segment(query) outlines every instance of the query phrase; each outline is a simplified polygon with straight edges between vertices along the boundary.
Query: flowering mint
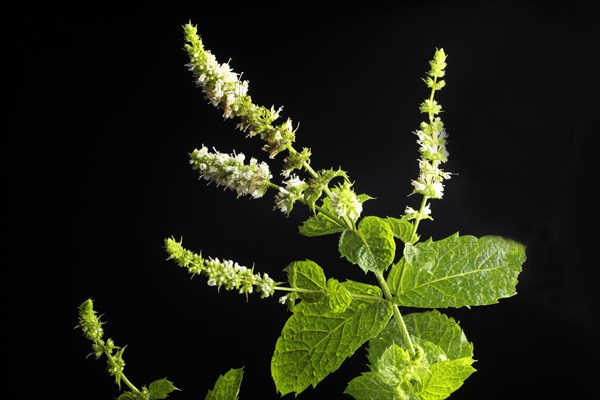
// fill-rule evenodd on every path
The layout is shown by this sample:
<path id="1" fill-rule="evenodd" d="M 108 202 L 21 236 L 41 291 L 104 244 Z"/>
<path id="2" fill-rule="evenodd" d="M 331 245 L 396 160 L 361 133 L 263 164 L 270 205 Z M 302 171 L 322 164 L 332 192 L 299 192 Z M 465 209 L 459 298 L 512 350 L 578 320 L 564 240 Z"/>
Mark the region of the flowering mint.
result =
<path id="1" fill-rule="evenodd" d="M 441 199 L 444 193 L 443 181 L 450 178 L 450 174 L 441 169 L 440 165 L 447 161 L 449 153 L 446 148 L 447 135 L 442 120 L 435 116 L 442 111 L 442 107 L 434 99 L 435 92 L 445 86 L 445 81 L 440 78 L 445 77 L 446 55 L 443 49 L 438 49 L 430 63 L 431 68 L 425 81 L 427 85 L 431 90 L 430 97 L 423 102 L 420 107 L 421 112 L 428 114 L 428 122 L 421 122 L 420 129 L 415 132 L 418 138 L 419 149 L 421 156 L 419 163 L 420 174 L 417 179 L 410 182 L 414 188 L 413 193 L 418 193 L 428 198 Z"/>
<path id="2" fill-rule="evenodd" d="M 272 296 L 275 290 L 276 282 L 266 274 L 254 273 L 253 270 L 239 264 L 230 260 L 224 260 L 222 261 L 217 258 L 211 258 L 207 259 L 184 248 L 181 243 L 171 238 L 165 240 L 165 249 L 169 255 L 168 259 L 172 259 L 180 266 L 188 269 L 192 276 L 203 274 L 207 276 L 209 286 L 225 287 L 226 290 L 237 290 L 241 294 L 248 294 L 253 293 L 256 286 L 256 291 L 264 298 Z"/>
<path id="3" fill-rule="evenodd" d="M 280 187 L 275 199 L 276 207 L 282 212 L 286 214 L 290 213 L 296 201 L 303 199 L 303 193 L 309 186 L 307 183 L 300 179 L 295 175 L 292 174 L 285 182 L 285 187 Z"/>
<path id="4" fill-rule="evenodd" d="M 180 242 L 170 238 L 163 243 L 170 258 L 193 275 L 205 275 L 208 285 L 236 291 L 242 294 L 259 293 L 262 298 L 274 297 L 275 290 L 287 292 L 278 299 L 292 313 L 282 328 L 271 359 L 271 377 L 280 396 L 292 393 L 297 396 L 310 386 L 314 388 L 362 346 L 367 346 L 368 369 L 350 381 L 344 392 L 356 400 L 399 399 L 443 400 L 457 390 L 474 371 L 473 347 L 457 322 L 445 316 L 436 309 L 490 305 L 516 294 L 517 279 L 525 259 L 525 245 L 494 235 L 481 237 L 452 235 L 437 241 L 431 238 L 421 243 L 418 230 L 420 220 L 431 219 L 430 199 L 441 199 L 444 194 L 444 183 L 451 175 L 441 168 L 448 159 L 447 134 L 439 115 L 443 109 L 434 96 L 445 84 L 446 55 L 442 49 L 436 50 L 425 79 L 430 95 L 419 107 L 428 116 L 416 132 L 419 154 L 419 176 L 412 181 L 413 193 L 423 195 L 418 209 L 406 205 L 403 217 L 363 215 L 363 203 L 373 197 L 355 193 L 352 182 L 344 171 L 329 169 L 314 170 L 310 164 L 311 151 L 293 149 L 295 132 L 289 119 L 279 125 L 273 125 L 281 110 L 256 106 L 247 94 L 248 84 L 226 64 L 219 64 L 211 53 L 205 50 L 194 26 L 187 24 L 184 29 L 190 69 L 210 104 L 222 109 L 224 118 L 239 118 L 238 128 L 252 136 L 257 135 L 267 143 L 262 147 L 273 157 L 284 149 L 288 155 L 283 161 L 281 186 L 271 182 L 271 173 L 266 163 L 252 159 L 246 164 L 244 154 L 225 154 L 202 147 L 190 153 L 190 162 L 201 178 L 237 192 L 238 196 L 262 197 L 269 187 L 276 190 L 274 208 L 289 215 L 297 201 L 306 206 L 311 216 L 299 226 L 299 233 L 308 237 L 340 235 L 336 242 L 341 258 L 370 275 L 369 284 L 350 280 L 341 281 L 328 275 L 346 268 L 337 262 L 325 269 L 310 259 L 292 261 L 280 271 L 287 273 L 288 286 L 230 260 L 207 258 L 184 248 Z M 174 388 L 170 382 L 161 379 L 138 391 L 124 375 L 123 349 L 116 347 L 110 339 L 103 341 L 102 321 L 94 314 L 91 299 L 80 307 L 80 327 L 93 346 L 95 356 L 107 355 L 109 373 L 132 389 L 118 396 L 120 400 L 164 399 Z M 243 369 L 233 369 L 220 379 L 206 399 L 237 399 Z M 403 315 L 406 309 L 433 309 Z M 297 175 L 302 172 L 309 174 L 306 180 Z"/>
<path id="5" fill-rule="evenodd" d="M 219 186 L 224 186 L 237 192 L 238 197 L 245 195 L 249 195 L 255 198 L 259 198 L 263 196 L 267 189 L 272 176 L 268 166 L 265 162 L 258 162 L 255 158 L 251 158 L 249 164 L 244 164 L 245 159 L 245 155 L 241 153 L 231 155 L 215 151 L 211 153 L 204 145 L 202 148 L 194 150 L 190 155 L 190 163 L 195 170 L 199 171 L 201 178 L 214 182 Z"/>
<path id="6" fill-rule="evenodd" d="M 107 371 L 110 375 L 115 377 L 115 381 L 120 390 L 122 381 L 130 389 L 122 393 L 119 397 L 120 400 L 137 400 L 164 399 L 172 392 L 178 390 L 173 383 L 165 378 L 156 380 L 150 383 L 147 387 L 143 385 L 140 390 L 124 375 L 125 362 L 123 358 L 124 347 L 117 347 L 110 338 L 105 341 L 102 338 L 104 332 L 102 328 L 103 323 L 94 309 L 94 303 L 92 299 L 86 299 L 79 307 L 79 324 L 75 327 L 81 329 L 85 337 L 92 342 L 95 356 L 99 358 L 104 354 L 107 359 Z"/>
<path id="7" fill-rule="evenodd" d="M 352 189 L 352 185 L 347 181 L 344 181 L 343 183 L 332 189 L 331 197 L 331 205 L 337 216 L 344 218 L 345 217 L 349 218 L 352 222 L 356 222 L 362 213 L 362 203 L 356 194 Z"/>
<path id="8" fill-rule="evenodd" d="M 248 81 L 240 81 L 238 74 L 232 71 L 228 63 L 220 64 L 212 53 L 205 49 L 200 39 L 195 35 L 191 26 L 186 25 L 186 32 L 189 39 L 188 50 L 190 53 L 191 61 L 187 65 L 189 70 L 193 72 L 197 85 L 202 88 L 207 99 L 213 106 L 223 108 L 225 118 L 233 118 L 232 107 L 240 97 L 245 96 L 248 90 Z"/>
<path id="9" fill-rule="evenodd" d="M 184 48 L 188 54 L 190 60 L 187 66 L 194 76 L 196 85 L 202 88 L 206 98 L 212 105 L 223 109 L 223 114 L 225 118 L 239 117 L 240 121 L 236 127 L 245 132 L 251 137 L 257 135 L 267 143 L 262 148 L 269 153 L 272 158 L 280 152 L 289 148 L 295 140 L 295 131 L 289 118 L 279 125 L 273 125 L 274 121 L 278 119 L 281 109 L 267 108 L 254 104 L 248 93 L 248 81 L 240 81 L 238 74 L 232 71 L 228 63 L 220 64 L 212 53 L 205 49 L 196 27 L 191 24 L 185 24 L 184 31 L 186 44 Z"/>

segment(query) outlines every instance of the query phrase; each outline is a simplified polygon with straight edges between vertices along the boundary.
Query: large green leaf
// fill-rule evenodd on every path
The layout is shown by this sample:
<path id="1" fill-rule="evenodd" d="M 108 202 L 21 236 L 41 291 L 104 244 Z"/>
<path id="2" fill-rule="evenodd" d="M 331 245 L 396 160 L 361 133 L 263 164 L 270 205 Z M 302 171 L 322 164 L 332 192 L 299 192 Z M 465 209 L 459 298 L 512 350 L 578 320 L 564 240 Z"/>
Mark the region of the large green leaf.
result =
<path id="1" fill-rule="evenodd" d="M 401 260 L 393 266 L 387 279 L 388 284 L 400 305 L 414 307 L 437 308 L 485 305 L 497 303 L 499 299 L 513 296 L 516 292 L 517 279 L 525 259 L 525 246 L 517 242 L 497 236 L 485 236 L 479 239 L 473 236 L 460 236 L 456 234 L 439 241 L 428 241 L 406 246 Z"/>
<path id="2" fill-rule="evenodd" d="M 276 344 L 271 364 L 271 371 L 277 390 L 282 396 L 292 392 L 299 394 L 311 385 L 314 387 L 329 374 L 338 369 L 344 360 L 350 356 L 363 344 L 382 330 L 391 316 L 392 310 L 390 303 L 382 299 L 380 289 L 374 286 L 350 281 L 341 283 L 352 296 L 352 300 L 342 313 L 330 309 L 326 298 L 314 303 L 302 302 L 295 306 L 292 316 L 288 319 Z"/>
<path id="3" fill-rule="evenodd" d="M 390 226 L 385 219 L 372 216 L 368 216 L 360 220 L 357 231 L 348 229 L 343 232 L 340 239 L 339 248 L 340 254 L 354 264 L 358 264 L 360 268 L 366 272 L 371 271 L 384 271 L 393 261 L 395 255 L 396 247 L 394 239 L 394 234 Z"/>

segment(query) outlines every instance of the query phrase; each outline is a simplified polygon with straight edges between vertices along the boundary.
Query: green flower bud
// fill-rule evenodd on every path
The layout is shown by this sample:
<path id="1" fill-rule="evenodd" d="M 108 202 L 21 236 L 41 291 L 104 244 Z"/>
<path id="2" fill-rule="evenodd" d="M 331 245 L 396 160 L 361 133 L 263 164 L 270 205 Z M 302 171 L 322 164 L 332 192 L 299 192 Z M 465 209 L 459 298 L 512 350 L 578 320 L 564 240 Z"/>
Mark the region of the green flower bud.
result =
<path id="1" fill-rule="evenodd" d="M 102 339 L 104 332 L 102 327 L 103 323 L 97 315 L 93 308 L 93 299 L 88 299 L 79 306 L 79 322 L 77 327 L 81 329 L 86 338 L 96 344 L 103 344 Z"/>

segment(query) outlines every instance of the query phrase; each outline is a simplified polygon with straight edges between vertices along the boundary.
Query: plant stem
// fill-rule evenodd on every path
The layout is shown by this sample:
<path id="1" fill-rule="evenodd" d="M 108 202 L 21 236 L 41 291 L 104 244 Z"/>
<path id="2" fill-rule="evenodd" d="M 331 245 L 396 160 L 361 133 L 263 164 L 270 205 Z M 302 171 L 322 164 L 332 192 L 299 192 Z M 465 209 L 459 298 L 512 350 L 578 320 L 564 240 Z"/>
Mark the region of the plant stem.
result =
<path id="1" fill-rule="evenodd" d="M 347 228 L 354 229 L 353 225 L 346 219 L 343 220 L 332 214 L 326 211 L 321 207 L 315 204 L 315 209 L 320 212 L 342 228 Z M 281 190 L 285 190 L 284 188 L 270 181 L 266 184 L 270 187 L 278 191 Z M 308 203 L 303 199 L 305 198 L 301 198 L 297 200 L 308 207 Z"/>
<path id="2" fill-rule="evenodd" d="M 121 378 L 120 378 L 134 393 L 139 394 L 141 393 L 139 389 L 131 382 L 128 380 L 124 373 L 120 373 Z M 116 366 L 116 362 L 114 360 L 113 356 L 107 351 L 104 352 L 108 359 L 111 366 L 111 367 L 115 367 Z"/>
<path id="3" fill-rule="evenodd" d="M 420 222 L 422 218 L 422 214 L 425 207 L 428 199 L 429 199 L 429 197 L 424 195 L 418 212 L 417 213 L 410 238 L 410 243 L 414 244 L 413 240 L 415 236 Z"/>
<path id="4" fill-rule="evenodd" d="M 290 292 L 307 293 L 325 293 L 325 290 L 313 290 L 302 288 L 296 288 L 281 286 L 275 286 L 273 290 L 278 290 Z M 354 293 L 350 295 L 354 298 L 369 300 L 381 300 L 381 297 L 369 295 L 363 295 Z"/>
<path id="5" fill-rule="evenodd" d="M 400 312 L 397 304 L 395 304 L 393 300 L 393 296 L 386 282 L 382 272 L 378 271 L 373 272 L 376 276 L 380 286 L 381 287 L 386 298 L 392 305 L 393 317 L 401 333 L 403 341 L 408 349 L 410 355 L 414 357 L 416 353 L 406 325 Z"/>

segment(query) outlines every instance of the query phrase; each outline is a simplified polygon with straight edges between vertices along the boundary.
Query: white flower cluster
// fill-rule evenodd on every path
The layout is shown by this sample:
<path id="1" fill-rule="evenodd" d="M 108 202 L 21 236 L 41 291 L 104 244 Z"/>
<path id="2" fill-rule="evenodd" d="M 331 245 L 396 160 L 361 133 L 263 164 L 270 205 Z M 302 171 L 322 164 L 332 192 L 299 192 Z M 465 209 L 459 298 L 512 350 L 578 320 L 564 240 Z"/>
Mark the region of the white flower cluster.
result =
<path id="1" fill-rule="evenodd" d="M 211 153 L 204 145 L 201 149 L 195 149 L 190 156 L 190 163 L 194 169 L 199 171 L 201 178 L 214 182 L 219 186 L 224 186 L 237 192 L 238 197 L 245 195 L 249 195 L 255 198 L 262 197 L 266 191 L 272 175 L 266 162 L 258 162 L 255 158 L 251 158 L 249 164 L 244 164 L 245 159 L 245 155 L 241 153 L 232 155 L 215 151 Z"/>
<path id="2" fill-rule="evenodd" d="M 405 215 L 409 220 L 414 219 L 418 216 L 418 211 L 413 208 L 409 206 L 408 205 L 405 209 Z M 430 204 L 426 204 L 422 211 L 422 217 L 420 218 L 427 218 L 431 219 L 431 213 Z"/>
<path id="3" fill-rule="evenodd" d="M 446 162 L 449 154 L 446 148 L 446 142 L 447 134 L 440 118 L 437 118 L 430 124 L 423 122 L 421 125 L 421 129 L 415 132 L 418 137 L 419 150 L 421 154 L 419 165 L 420 172 L 419 177 L 411 182 L 414 188 L 414 193 L 419 193 L 430 198 L 439 199 L 443 197 L 444 192 L 443 179 L 450 179 L 450 174 L 440 169 L 441 163 Z"/>
<path id="4" fill-rule="evenodd" d="M 228 290 L 238 290 L 240 294 L 251 294 L 254 290 L 254 286 L 257 286 L 257 291 L 261 294 L 261 298 L 269 297 L 273 295 L 275 290 L 275 281 L 265 273 L 261 275 L 260 273 L 254 274 L 252 270 L 248 268 L 230 260 L 221 261 L 217 258 L 213 259 L 208 259 L 204 260 L 205 273 L 208 275 L 208 285 L 220 287 L 223 286 Z"/>
<path id="5" fill-rule="evenodd" d="M 223 108 L 225 118 L 232 118 L 233 116 L 231 107 L 239 97 L 247 95 L 248 89 L 248 81 L 239 81 L 239 75 L 233 71 L 228 63 L 220 64 L 212 53 L 205 49 L 203 52 L 195 52 L 192 56 L 192 61 L 188 65 L 189 70 L 193 72 L 196 80 L 196 84 L 201 87 L 206 97 L 213 106 Z"/>
<path id="6" fill-rule="evenodd" d="M 363 208 L 361 202 L 351 187 L 351 185 L 348 181 L 344 181 L 344 183 L 332 189 L 330 199 L 332 208 L 340 218 L 348 217 L 351 221 L 356 222 L 360 216 Z"/>
<path id="7" fill-rule="evenodd" d="M 246 294 L 253 293 L 256 286 L 256 291 L 261 294 L 262 299 L 273 295 L 275 290 L 276 282 L 266 274 L 254 273 L 253 270 L 239 264 L 230 260 L 226 260 L 222 261 L 217 258 L 203 258 L 202 256 L 184 248 L 180 242 L 172 238 L 165 239 L 165 247 L 169 255 L 169 259 L 175 260 L 179 266 L 186 268 L 193 275 L 206 275 L 208 278 L 208 285 L 220 288 L 224 286 L 228 290 L 237 290 L 242 294 Z"/>
<path id="8" fill-rule="evenodd" d="M 296 175 L 292 174 L 288 180 L 284 181 L 285 187 L 280 187 L 278 192 L 275 197 L 275 207 L 284 213 L 289 214 L 293 207 L 294 203 L 303 197 L 303 193 L 309 186 L 306 182 L 297 177 Z"/>

